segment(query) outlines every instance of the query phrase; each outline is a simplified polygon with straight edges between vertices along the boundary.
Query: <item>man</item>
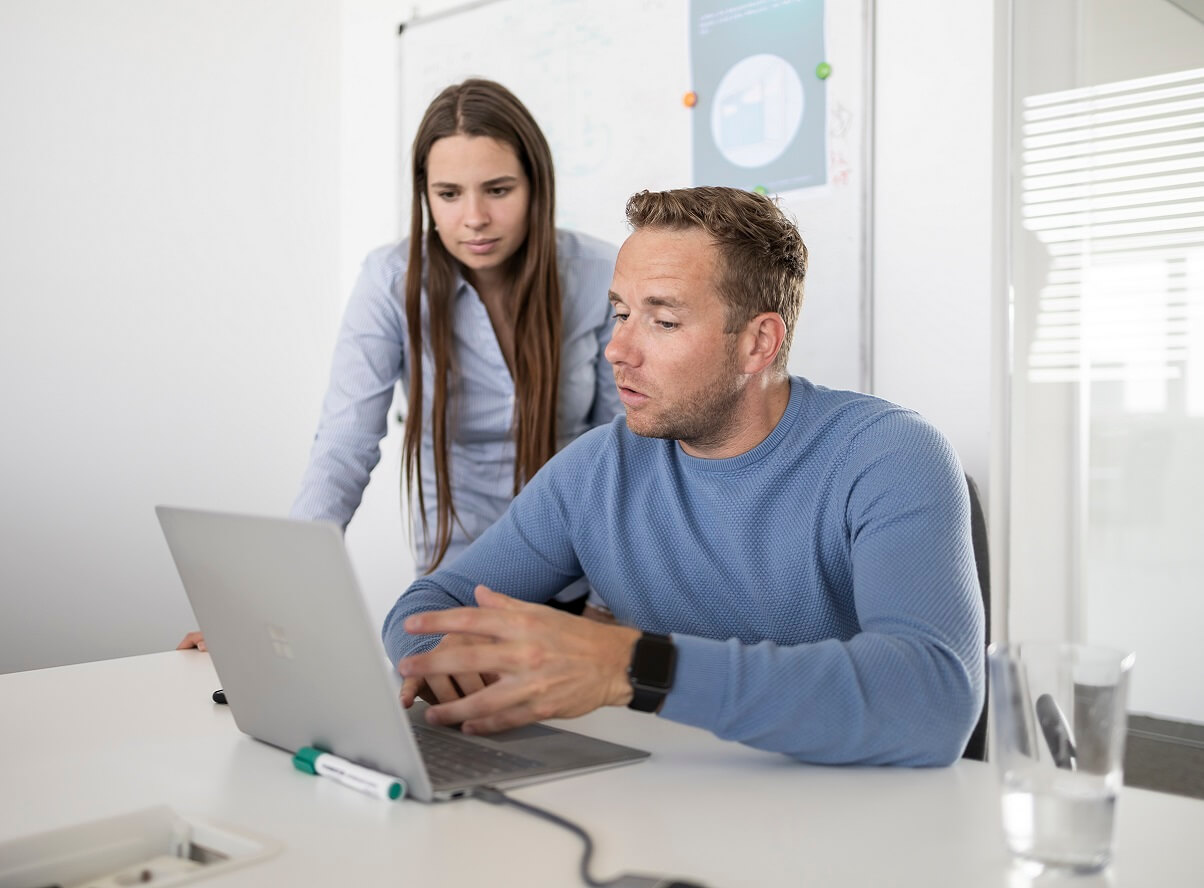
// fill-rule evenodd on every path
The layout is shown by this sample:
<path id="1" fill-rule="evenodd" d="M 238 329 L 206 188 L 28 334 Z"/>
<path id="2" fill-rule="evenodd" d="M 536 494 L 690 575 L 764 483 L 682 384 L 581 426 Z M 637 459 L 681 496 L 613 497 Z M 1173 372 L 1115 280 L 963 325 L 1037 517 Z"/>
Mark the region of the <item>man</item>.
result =
<path id="1" fill-rule="evenodd" d="M 818 763 L 947 765 L 960 755 L 984 700 L 983 617 L 971 547 L 966 486 L 956 456 L 942 435 L 911 411 L 862 394 L 828 390 L 786 373 L 787 354 L 802 299 L 807 251 L 795 227 L 768 198 L 725 187 L 635 194 L 626 210 L 633 232 L 619 252 L 611 292 L 616 329 L 606 350 L 627 415 L 576 440 L 538 472 L 503 517 L 452 564 L 416 581 L 388 615 L 382 636 L 403 677 L 403 703 L 431 699 L 427 719 L 483 734 L 550 717 L 575 717 L 605 705 L 629 705 L 754 746 Z M 585 575 L 618 621 L 612 625 L 537 606 L 577 576 Z"/>

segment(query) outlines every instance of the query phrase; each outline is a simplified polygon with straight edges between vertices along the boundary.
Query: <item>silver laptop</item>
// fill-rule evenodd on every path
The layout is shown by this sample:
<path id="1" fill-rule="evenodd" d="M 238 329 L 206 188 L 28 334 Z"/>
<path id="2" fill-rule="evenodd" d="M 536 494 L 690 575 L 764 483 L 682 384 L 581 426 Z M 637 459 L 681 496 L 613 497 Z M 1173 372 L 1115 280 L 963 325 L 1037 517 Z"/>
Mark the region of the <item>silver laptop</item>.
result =
<path id="1" fill-rule="evenodd" d="M 540 724 L 488 736 L 468 736 L 455 729 L 426 725 L 420 702 L 407 712 L 399 702 L 401 680 L 385 655 L 377 631 L 372 626 L 338 527 L 333 524 L 239 515 L 160 506 L 156 512 L 238 728 L 256 739 L 292 752 L 309 745 L 406 780 L 408 794 L 425 802 L 463 797 L 476 785 L 511 786 L 638 761 L 649 753 Z"/>

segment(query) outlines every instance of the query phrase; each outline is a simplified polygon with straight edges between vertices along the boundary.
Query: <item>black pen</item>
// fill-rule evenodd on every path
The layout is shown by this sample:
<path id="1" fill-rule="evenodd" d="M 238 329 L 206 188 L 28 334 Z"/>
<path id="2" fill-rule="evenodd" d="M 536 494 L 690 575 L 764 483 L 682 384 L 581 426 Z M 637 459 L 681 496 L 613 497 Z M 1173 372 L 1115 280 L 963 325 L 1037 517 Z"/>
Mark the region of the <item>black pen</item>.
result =
<path id="1" fill-rule="evenodd" d="M 1077 754 L 1072 734 L 1064 715 L 1051 695 L 1047 693 L 1038 697 L 1035 704 L 1037 719 L 1056 766 L 1068 770 L 1076 770 Z"/>

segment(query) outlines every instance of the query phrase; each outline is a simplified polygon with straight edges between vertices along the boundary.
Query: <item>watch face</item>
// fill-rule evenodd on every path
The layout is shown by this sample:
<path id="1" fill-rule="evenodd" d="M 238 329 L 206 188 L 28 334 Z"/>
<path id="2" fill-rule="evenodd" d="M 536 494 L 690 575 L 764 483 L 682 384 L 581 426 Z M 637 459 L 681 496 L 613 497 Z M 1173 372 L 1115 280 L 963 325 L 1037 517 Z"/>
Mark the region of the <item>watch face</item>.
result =
<path id="1" fill-rule="evenodd" d="M 667 689 L 672 686 L 675 662 L 675 647 L 668 637 L 644 635 L 636 644 L 631 670 L 631 678 L 640 685 Z"/>

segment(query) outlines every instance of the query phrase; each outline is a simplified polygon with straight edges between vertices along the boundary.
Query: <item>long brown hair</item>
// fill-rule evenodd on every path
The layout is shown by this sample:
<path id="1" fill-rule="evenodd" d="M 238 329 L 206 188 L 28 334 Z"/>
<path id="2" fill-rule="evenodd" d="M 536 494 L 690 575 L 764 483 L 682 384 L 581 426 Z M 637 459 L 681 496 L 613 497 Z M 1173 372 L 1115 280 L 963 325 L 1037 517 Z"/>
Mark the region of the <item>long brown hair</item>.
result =
<path id="1" fill-rule="evenodd" d="M 408 412 L 403 441 L 404 489 L 417 492 L 425 547 L 431 556 L 428 573 L 436 568 L 447 552 L 456 515 L 451 493 L 448 409 L 455 399 L 452 315 L 456 262 L 443 247 L 430 210 L 427 192 L 427 163 L 431 146 L 440 139 L 456 135 L 490 137 L 513 148 L 529 181 L 528 234 L 524 243 L 509 261 L 515 309 L 514 353 L 515 417 L 514 493 L 555 453 L 561 341 L 561 292 L 557 271 L 554 217 L 554 177 L 551 153 L 543 134 L 525 106 L 502 85 L 484 79 L 470 79 L 444 89 L 428 107 L 415 136 L 412 154 L 412 205 L 408 265 L 405 287 L 405 312 L 410 345 L 409 360 Z M 425 347 L 434 361 L 431 424 L 436 483 L 437 523 L 433 548 L 430 541 L 421 476 L 421 447 L 423 427 L 423 356 Z M 422 310 L 424 243 L 426 256 L 426 298 L 429 320 L 429 343 L 423 333 Z"/>

